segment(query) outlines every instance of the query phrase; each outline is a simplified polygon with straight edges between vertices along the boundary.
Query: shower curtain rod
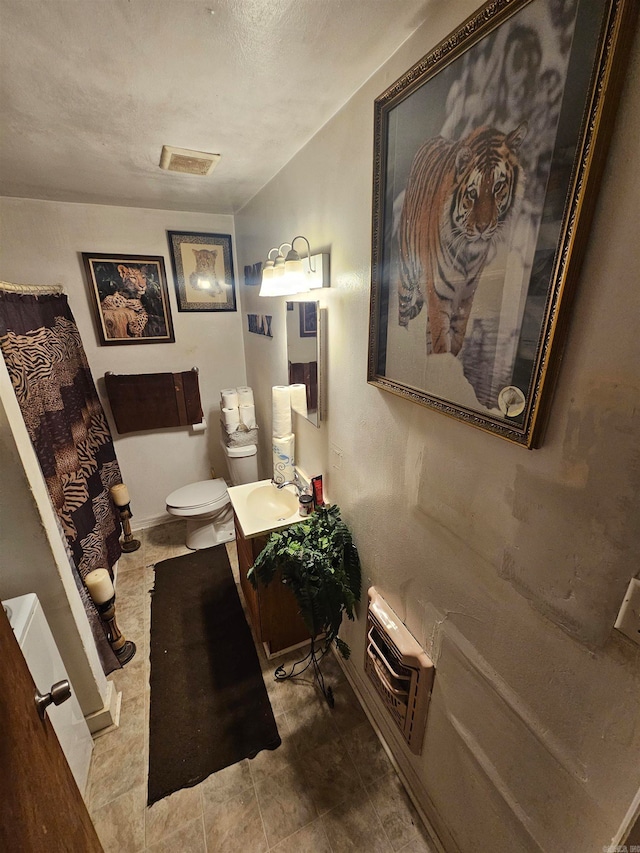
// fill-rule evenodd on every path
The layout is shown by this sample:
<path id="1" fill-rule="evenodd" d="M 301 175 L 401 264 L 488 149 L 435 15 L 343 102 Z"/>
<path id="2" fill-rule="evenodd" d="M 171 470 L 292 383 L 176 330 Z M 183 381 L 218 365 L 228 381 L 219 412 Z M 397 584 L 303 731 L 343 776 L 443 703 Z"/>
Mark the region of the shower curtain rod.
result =
<path id="1" fill-rule="evenodd" d="M 63 293 L 63 285 L 40 285 L 18 284 L 2 281 L 0 281 L 0 291 L 33 295 L 46 295 L 59 294 Z"/>

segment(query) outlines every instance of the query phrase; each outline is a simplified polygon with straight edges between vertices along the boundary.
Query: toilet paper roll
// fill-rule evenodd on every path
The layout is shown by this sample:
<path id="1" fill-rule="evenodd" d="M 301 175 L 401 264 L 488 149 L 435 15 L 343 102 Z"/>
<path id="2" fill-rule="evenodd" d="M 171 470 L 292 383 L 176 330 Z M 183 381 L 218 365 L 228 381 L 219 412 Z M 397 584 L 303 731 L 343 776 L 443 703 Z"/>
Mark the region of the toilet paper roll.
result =
<path id="1" fill-rule="evenodd" d="M 239 404 L 238 394 L 235 388 L 221 390 L 221 408 L 237 408 Z"/>
<path id="2" fill-rule="evenodd" d="M 233 432 L 240 426 L 240 416 L 238 407 L 224 407 L 221 412 L 226 431 L 229 433 Z"/>
<path id="3" fill-rule="evenodd" d="M 293 480 L 295 472 L 295 438 L 293 433 L 282 437 L 273 437 L 272 441 L 273 457 L 273 479 L 277 482 L 283 482 Z"/>
<path id="4" fill-rule="evenodd" d="M 243 406 L 254 405 L 254 396 L 252 388 L 247 386 L 241 386 L 236 389 L 238 397 L 238 404 L 241 408 Z"/>
<path id="5" fill-rule="evenodd" d="M 288 436 L 292 430 L 290 395 L 289 386 L 272 386 L 272 435 L 276 437 L 281 437 Z"/>
<path id="6" fill-rule="evenodd" d="M 192 424 L 191 427 L 192 432 L 198 433 L 206 431 L 207 425 L 206 419 L 204 417 L 200 423 Z"/>
<path id="7" fill-rule="evenodd" d="M 304 383 L 290 384 L 290 390 L 291 408 L 305 417 L 307 416 L 307 402 L 306 387 Z"/>
<path id="8" fill-rule="evenodd" d="M 254 429 L 257 425 L 255 414 L 255 407 L 253 404 L 245 405 L 239 405 L 239 414 L 241 422 L 248 429 Z"/>

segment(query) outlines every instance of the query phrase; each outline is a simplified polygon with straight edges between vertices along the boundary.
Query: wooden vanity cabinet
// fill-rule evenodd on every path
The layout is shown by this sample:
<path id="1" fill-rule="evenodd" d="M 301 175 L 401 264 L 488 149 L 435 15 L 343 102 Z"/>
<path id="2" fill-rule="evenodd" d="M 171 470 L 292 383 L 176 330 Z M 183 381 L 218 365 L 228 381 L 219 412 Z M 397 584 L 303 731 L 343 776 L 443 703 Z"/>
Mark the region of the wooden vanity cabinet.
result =
<path id="1" fill-rule="evenodd" d="M 247 577 L 247 573 L 266 544 L 267 536 L 262 536 L 246 539 L 243 535 L 236 517 L 235 523 L 240 582 L 248 608 L 251 622 L 258 640 L 266 645 L 269 654 L 273 655 L 310 639 L 309 633 L 299 612 L 298 604 L 292 592 L 282 584 L 278 576 L 267 586 L 260 584 L 256 590 Z"/>

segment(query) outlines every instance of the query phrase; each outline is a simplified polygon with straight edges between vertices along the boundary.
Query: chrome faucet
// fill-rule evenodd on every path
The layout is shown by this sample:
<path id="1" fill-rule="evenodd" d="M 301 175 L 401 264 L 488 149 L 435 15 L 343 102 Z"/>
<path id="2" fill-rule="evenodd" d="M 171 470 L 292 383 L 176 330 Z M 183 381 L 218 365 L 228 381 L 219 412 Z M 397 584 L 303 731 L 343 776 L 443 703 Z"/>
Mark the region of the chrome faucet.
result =
<path id="1" fill-rule="evenodd" d="M 298 496 L 305 492 L 305 488 L 301 482 L 296 471 L 294 475 L 294 479 L 289 481 L 278 482 L 273 479 L 272 478 L 271 482 L 278 490 L 282 490 L 285 486 L 292 485 L 296 488 Z"/>

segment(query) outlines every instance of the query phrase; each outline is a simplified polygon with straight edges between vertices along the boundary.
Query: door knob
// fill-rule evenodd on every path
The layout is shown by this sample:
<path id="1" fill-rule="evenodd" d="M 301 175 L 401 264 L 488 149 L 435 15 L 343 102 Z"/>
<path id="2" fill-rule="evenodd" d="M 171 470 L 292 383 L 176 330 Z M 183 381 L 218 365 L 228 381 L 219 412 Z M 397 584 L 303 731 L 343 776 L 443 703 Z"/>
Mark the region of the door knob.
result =
<path id="1" fill-rule="evenodd" d="M 59 705 L 71 697 L 71 691 L 69 681 L 65 679 L 52 685 L 50 693 L 42 694 L 36 688 L 35 702 L 40 718 L 44 721 L 47 707 L 51 704 Z"/>

